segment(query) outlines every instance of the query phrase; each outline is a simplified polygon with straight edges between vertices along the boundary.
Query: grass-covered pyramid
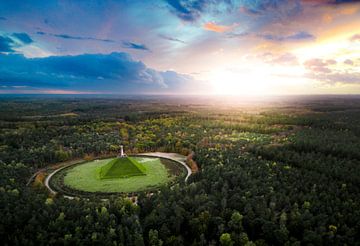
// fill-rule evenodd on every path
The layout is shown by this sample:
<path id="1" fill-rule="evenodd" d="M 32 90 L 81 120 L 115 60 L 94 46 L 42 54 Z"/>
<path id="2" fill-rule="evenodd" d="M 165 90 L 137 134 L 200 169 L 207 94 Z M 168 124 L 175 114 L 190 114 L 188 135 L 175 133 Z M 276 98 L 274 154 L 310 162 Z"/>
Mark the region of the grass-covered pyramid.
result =
<path id="1" fill-rule="evenodd" d="M 112 160 L 100 168 L 100 179 L 122 178 L 124 178 L 134 176 L 146 175 L 145 172 L 146 171 L 145 167 L 134 159 L 130 157 L 118 157 Z"/>

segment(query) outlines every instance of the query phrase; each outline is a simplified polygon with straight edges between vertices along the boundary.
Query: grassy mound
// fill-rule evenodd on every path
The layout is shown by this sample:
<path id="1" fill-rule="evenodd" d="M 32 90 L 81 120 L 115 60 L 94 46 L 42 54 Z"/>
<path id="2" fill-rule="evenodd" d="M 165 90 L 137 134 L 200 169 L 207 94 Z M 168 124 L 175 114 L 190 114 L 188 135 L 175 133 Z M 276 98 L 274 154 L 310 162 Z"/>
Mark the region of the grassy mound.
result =
<path id="1" fill-rule="evenodd" d="M 112 160 L 105 165 L 101 167 L 99 174 L 100 174 L 100 179 L 122 178 L 145 175 L 145 167 L 134 159 L 130 157 L 119 157 L 121 158 L 116 158 Z"/>
<path id="2" fill-rule="evenodd" d="M 105 166 L 109 163 L 114 160 L 114 158 L 108 159 L 96 160 L 73 166 L 64 170 L 59 172 L 57 175 L 64 175 L 63 180 L 63 185 L 75 190 L 90 192 L 101 192 L 105 193 L 118 192 L 132 192 L 150 190 L 155 189 L 172 181 L 179 175 L 185 175 L 185 170 L 179 164 L 163 159 L 152 157 L 151 158 L 145 157 L 129 157 L 146 168 L 145 175 L 132 176 L 127 178 L 109 178 L 99 179 L 101 167 Z M 174 170 L 171 166 L 179 167 L 178 171 Z M 56 181 L 56 175 L 51 181 Z"/>

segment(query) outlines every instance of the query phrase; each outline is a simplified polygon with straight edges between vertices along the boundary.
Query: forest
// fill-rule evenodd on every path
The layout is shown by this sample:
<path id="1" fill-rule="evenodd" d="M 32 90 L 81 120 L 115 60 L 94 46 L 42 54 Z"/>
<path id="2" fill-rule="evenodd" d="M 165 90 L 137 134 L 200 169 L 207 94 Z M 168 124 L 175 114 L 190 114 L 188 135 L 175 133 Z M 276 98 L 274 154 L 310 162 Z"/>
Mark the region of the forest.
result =
<path id="1" fill-rule="evenodd" d="M 271 103 L 229 104 L 184 98 L 89 98 L 5 97 L 0 99 L 0 239 L 3 245 L 90 245 L 224 245 L 360 245 L 360 98 L 347 96 L 337 97 L 314 97 L 283 98 Z M 186 182 L 182 181 L 172 186 L 162 186 L 158 192 L 150 194 L 141 191 L 135 204 L 125 194 L 112 195 L 105 199 L 98 197 L 68 199 L 60 195 L 52 196 L 42 184 L 43 177 L 39 174 L 32 182 L 28 182 L 32 175 L 45 167 L 78 159 L 90 159 L 114 155 L 118 153 L 121 143 L 130 154 L 157 151 L 179 153 L 185 155 L 192 154 L 198 168 Z"/>

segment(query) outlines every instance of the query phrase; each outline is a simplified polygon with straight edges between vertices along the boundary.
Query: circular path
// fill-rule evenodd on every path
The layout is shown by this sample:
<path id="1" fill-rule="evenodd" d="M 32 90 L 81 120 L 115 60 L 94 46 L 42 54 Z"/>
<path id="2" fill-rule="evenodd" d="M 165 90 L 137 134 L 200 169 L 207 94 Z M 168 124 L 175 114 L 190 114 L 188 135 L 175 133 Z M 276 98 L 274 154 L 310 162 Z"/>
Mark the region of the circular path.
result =
<path id="1" fill-rule="evenodd" d="M 152 153 L 144 153 L 133 155 L 136 156 L 142 156 L 147 157 L 145 156 L 152 157 L 157 157 L 171 160 L 176 162 L 183 166 L 187 170 L 187 174 L 185 178 L 186 183 L 189 177 L 192 173 L 190 168 L 186 165 L 185 160 L 186 162 L 186 157 L 182 155 L 175 153 L 154 152 L 150 152 Z M 57 193 L 49 184 L 51 179 L 55 174 L 64 169 L 69 167 L 70 165 L 66 165 L 66 166 L 59 168 L 55 170 L 46 177 L 44 184 L 51 194 L 55 194 Z M 64 195 L 64 197 L 71 199 L 75 197 Z M 71 164 L 75 165 L 79 163 L 77 162 L 73 164 Z"/>

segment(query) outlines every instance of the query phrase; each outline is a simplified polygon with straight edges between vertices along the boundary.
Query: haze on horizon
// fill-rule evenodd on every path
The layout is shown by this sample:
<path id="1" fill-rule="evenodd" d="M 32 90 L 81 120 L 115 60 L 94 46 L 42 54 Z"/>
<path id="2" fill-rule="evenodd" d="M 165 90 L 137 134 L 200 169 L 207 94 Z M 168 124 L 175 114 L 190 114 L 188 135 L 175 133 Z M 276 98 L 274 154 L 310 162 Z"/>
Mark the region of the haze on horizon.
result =
<path id="1" fill-rule="evenodd" d="M 131 1 L 0 1 L 0 94 L 193 94 L 240 95 L 303 94 L 360 94 L 360 2 L 347 0 L 265 0 L 261 1 L 243 0 L 199 0 L 185 1 L 177 0 Z"/>

